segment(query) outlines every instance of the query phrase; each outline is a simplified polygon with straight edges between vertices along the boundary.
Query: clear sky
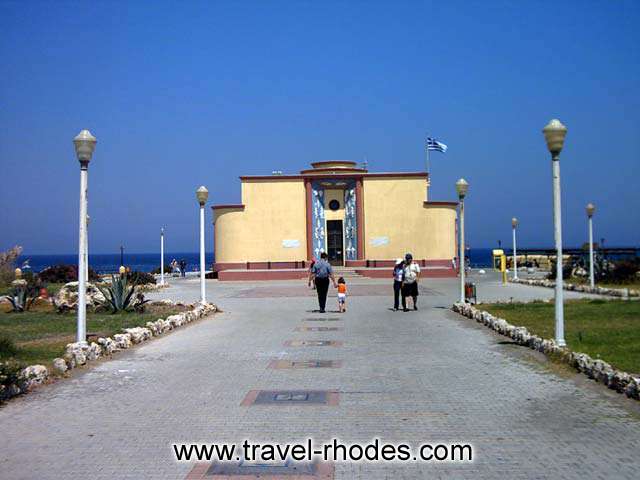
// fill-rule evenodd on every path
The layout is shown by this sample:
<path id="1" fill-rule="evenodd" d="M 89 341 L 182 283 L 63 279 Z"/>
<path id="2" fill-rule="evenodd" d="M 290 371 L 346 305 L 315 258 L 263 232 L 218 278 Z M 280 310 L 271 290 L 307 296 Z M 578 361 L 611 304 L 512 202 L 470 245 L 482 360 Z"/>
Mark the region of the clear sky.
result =
<path id="1" fill-rule="evenodd" d="M 240 196 L 239 174 L 269 174 L 273 169 L 295 174 L 313 161 L 335 159 L 367 160 L 374 171 L 423 171 L 425 132 L 450 145 L 447 154 L 432 153 L 432 200 L 454 200 L 454 181 L 463 175 L 470 183 L 467 205 L 467 242 L 473 247 L 493 247 L 498 239 L 510 244 L 510 218 L 521 218 L 520 246 L 552 246 L 551 166 L 541 130 L 550 118 L 558 117 L 570 128 L 561 160 L 565 246 L 577 246 L 586 241 L 585 203 L 596 203 L 595 236 L 612 245 L 640 245 L 640 1 L 488 1 L 388 2 L 220 1 L 37 2 L 0 0 L 0 205 L 0 249 L 21 243 L 26 254 L 75 252 L 77 248 L 79 169 L 71 141 L 81 128 L 89 128 L 99 140 L 89 172 L 92 253 L 117 253 L 121 241 L 131 253 L 157 250 L 160 226 L 166 226 L 168 252 L 198 250 L 196 189 L 201 183 L 209 187 L 211 203 L 238 203 Z M 207 242 L 210 249 L 212 230 L 209 225 Z"/>

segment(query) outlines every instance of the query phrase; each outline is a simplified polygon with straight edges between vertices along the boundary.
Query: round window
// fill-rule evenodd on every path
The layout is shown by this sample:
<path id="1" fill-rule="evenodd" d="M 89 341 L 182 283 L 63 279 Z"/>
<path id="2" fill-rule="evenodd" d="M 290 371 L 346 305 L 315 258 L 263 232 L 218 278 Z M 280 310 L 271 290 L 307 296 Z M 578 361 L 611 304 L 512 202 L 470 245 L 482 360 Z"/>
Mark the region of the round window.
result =
<path id="1" fill-rule="evenodd" d="M 340 204 L 338 200 L 337 200 L 334 199 L 329 202 L 329 206 L 330 210 L 335 211 L 339 209 L 340 208 Z"/>

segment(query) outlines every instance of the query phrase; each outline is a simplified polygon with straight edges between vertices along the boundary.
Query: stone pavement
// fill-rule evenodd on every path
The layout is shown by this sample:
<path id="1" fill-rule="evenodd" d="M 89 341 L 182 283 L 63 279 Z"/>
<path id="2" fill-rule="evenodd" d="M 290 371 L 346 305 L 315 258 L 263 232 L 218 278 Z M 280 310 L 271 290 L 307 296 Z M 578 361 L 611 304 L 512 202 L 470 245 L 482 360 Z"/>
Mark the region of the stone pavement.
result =
<path id="1" fill-rule="evenodd" d="M 350 284 L 347 314 L 330 313 L 325 316 L 339 321 L 315 321 L 313 292 L 298 282 L 249 283 L 208 282 L 208 297 L 225 311 L 114 357 L 68 379 L 13 400 L 0 409 L 0 479 L 184 479 L 193 466 L 174 462 L 171 443 L 180 442 L 298 441 L 312 436 L 318 444 L 337 436 L 344 442 L 369 441 L 376 437 L 387 443 L 468 442 L 474 445 L 474 463 L 466 464 L 399 463 L 387 464 L 356 463 L 335 465 L 335 478 L 387 479 L 502 478 L 583 478 L 604 479 L 637 478 L 639 469 L 640 421 L 637 404 L 577 376 L 553 374 L 541 356 L 516 346 L 448 310 L 456 296 L 457 283 L 453 278 L 424 281 L 420 311 L 405 313 L 388 310 L 392 300 L 388 281 L 359 279 Z M 249 390 L 301 389 L 338 391 L 339 400 L 336 406 L 262 405 L 240 406 Z M 550 298 L 553 290 L 519 285 L 500 286 L 494 275 L 476 278 L 480 300 Z M 197 300 L 198 282 L 189 280 L 172 280 L 172 287 L 152 296 Z M 341 362 L 337 368 L 285 369 L 267 368 L 273 360 L 332 360 Z M 284 346 L 287 340 L 334 340 L 342 346 Z M 336 331 L 305 331 L 304 326 L 336 326 Z"/>

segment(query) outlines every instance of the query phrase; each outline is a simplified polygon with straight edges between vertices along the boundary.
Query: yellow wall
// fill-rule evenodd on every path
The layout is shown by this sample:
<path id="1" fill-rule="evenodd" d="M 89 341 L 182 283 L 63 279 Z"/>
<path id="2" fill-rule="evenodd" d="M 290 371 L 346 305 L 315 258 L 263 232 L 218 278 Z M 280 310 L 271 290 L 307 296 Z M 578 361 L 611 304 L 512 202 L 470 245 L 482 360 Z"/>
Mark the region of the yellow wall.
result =
<path id="1" fill-rule="evenodd" d="M 426 191 L 426 183 L 424 178 L 403 178 L 397 177 L 365 178 L 363 183 L 364 197 L 365 237 L 365 255 L 367 259 L 391 259 L 401 257 L 410 251 L 416 259 L 452 259 L 455 255 L 455 227 L 456 211 L 453 206 L 441 206 L 425 205 Z"/>
<path id="2" fill-rule="evenodd" d="M 423 209 L 425 216 L 425 232 L 428 232 L 425 242 L 425 247 L 428 254 L 423 258 L 430 259 L 450 259 L 456 256 L 455 248 L 456 246 L 456 221 L 457 215 L 456 208 L 452 206 L 426 205 Z"/>
<path id="3" fill-rule="evenodd" d="M 219 209 L 214 211 L 215 233 L 215 253 L 217 262 L 297 261 L 306 259 L 306 200 L 304 183 L 301 179 L 257 180 L 242 181 L 242 202 L 245 206 L 244 211 L 237 209 Z M 426 184 L 424 178 L 391 177 L 365 178 L 363 183 L 364 201 L 365 258 L 382 260 L 400 257 L 410 251 L 416 259 L 452 259 L 455 255 L 455 230 L 456 210 L 454 206 L 424 205 Z M 344 195 L 341 189 L 326 190 L 326 220 L 344 219 Z M 328 202 L 334 198 L 340 201 L 341 209 L 334 213 L 328 209 Z M 292 248 L 285 248 L 282 240 L 298 240 L 298 245 Z M 379 240 L 387 239 L 387 244 L 374 245 L 375 240 Z"/>
<path id="4" fill-rule="evenodd" d="M 215 235 L 215 254 L 216 262 L 294 261 L 306 259 L 306 200 L 303 180 L 246 180 L 242 182 L 242 202 L 245 206 L 245 210 L 223 209 L 214 211 Z M 298 240 L 298 247 L 288 248 L 283 247 L 283 240 Z"/>

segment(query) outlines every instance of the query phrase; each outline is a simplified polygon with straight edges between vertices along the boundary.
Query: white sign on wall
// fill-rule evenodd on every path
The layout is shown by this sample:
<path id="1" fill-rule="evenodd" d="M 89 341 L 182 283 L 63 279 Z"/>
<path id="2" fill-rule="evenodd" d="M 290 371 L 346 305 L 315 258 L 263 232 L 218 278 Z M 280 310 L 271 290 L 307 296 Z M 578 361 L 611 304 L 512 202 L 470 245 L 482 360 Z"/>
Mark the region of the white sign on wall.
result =
<path id="1" fill-rule="evenodd" d="M 382 246 L 390 244 L 389 243 L 389 238 L 386 236 L 383 236 L 379 237 L 374 237 L 370 239 L 370 245 L 374 247 Z"/>
<path id="2" fill-rule="evenodd" d="M 284 239 L 283 241 L 282 239 L 282 244 L 283 248 L 296 248 L 300 246 L 300 241 L 296 239 Z"/>

